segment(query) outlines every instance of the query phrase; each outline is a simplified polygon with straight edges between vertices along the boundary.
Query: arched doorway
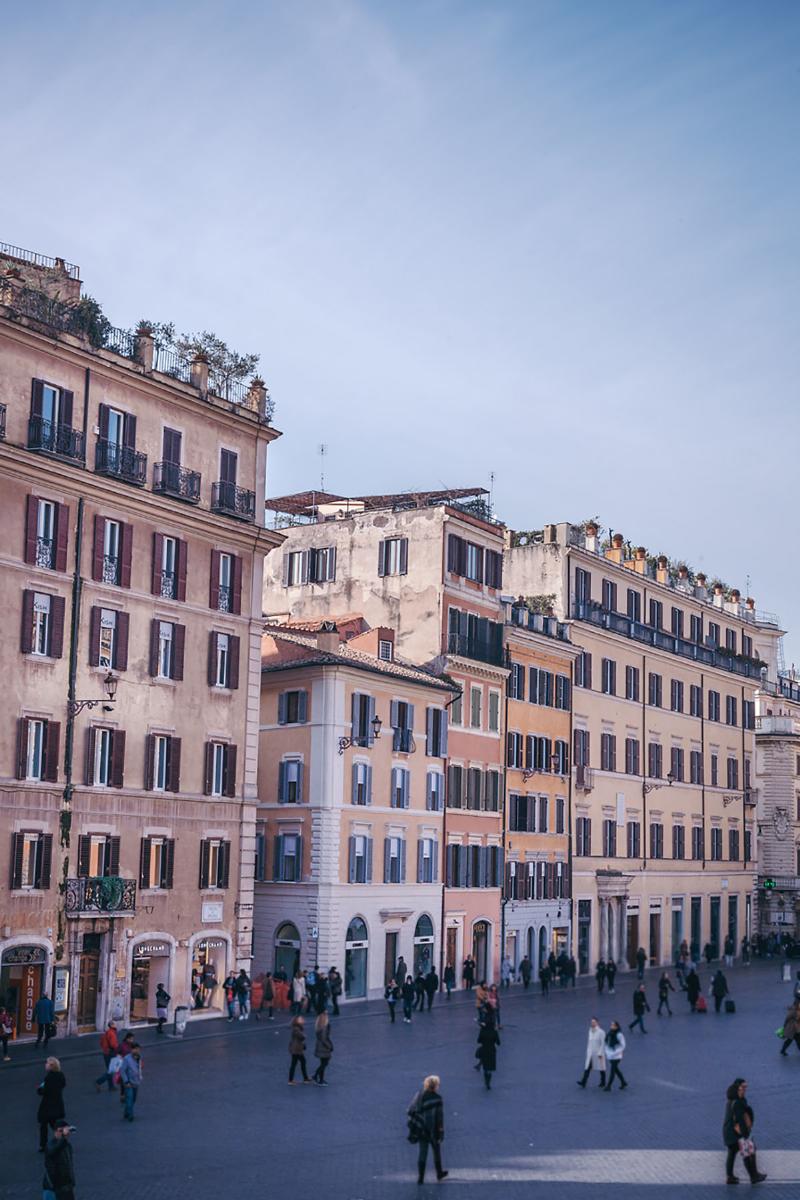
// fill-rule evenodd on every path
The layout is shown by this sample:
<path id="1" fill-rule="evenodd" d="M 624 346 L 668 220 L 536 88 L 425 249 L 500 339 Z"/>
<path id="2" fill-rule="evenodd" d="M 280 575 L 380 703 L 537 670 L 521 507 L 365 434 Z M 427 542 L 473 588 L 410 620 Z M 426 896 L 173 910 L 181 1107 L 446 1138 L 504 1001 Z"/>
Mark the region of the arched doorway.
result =
<path id="1" fill-rule="evenodd" d="M 367 993 L 368 930 L 363 918 L 355 917 L 348 926 L 345 945 L 345 994 L 348 999 L 365 998 Z"/>
<path id="2" fill-rule="evenodd" d="M 275 974 L 284 973 L 288 981 L 293 978 L 300 965 L 300 950 L 301 946 L 299 930 L 292 922 L 285 922 L 278 928 L 275 938 Z"/>
<path id="3" fill-rule="evenodd" d="M 546 962 L 548 957 L 547 934 L 547 930 L 545 926 L 539 928 L 539 963 L 540 969 Z"/>
<path id="4" fill-rule="evenodd" d="M 491 927 L 489 922 L 480 919 L 473 926 L 473 942 L 472 955 L 475 962 L 476 978 L 478 982 L 488 979 L 490 932 Z"/>
<path id="5" fill-rule="evenodd" d="M 432 920 L 428 915 L 424 914 L 417 921 L 414 934 L 414 957 L 413 968 L 415 977 L 420 970 L 424 976 L 430 973 L 433 966 L 434 932 Z"/>
<path id="6" fill-rule="evenodd" d="M 531 964 L 532 974 L 535 981 L 538 976 L 538 970 L 539 966 L 536 953 L 536 940 L 534 927 L 530 926 L 527 931 L 526 944 L 526 950 L 528 958 Z"/>

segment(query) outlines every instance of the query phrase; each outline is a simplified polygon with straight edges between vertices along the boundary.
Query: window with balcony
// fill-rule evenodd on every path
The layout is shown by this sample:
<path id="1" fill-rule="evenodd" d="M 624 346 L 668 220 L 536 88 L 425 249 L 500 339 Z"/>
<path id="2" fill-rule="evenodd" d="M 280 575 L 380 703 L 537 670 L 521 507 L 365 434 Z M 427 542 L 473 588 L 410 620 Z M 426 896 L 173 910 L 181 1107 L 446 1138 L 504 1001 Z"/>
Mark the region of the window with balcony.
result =
<path id="1" fill-rule="evenodd" d="M 51 879 L 52 847 L 52 835 L 36 831 L 20 831 L 12 834 L 11 858 L 11 890 L 49 890 Z"/>
<path id="2" fill-rule="evenodd" d="M 692 614 L 690 617 L 690 640 L 697 645 L 702 645 L 703 641 L 703 619 L 701 615 Z"/>
<path id="3" fill-rule="evenodd" d="M 181 466 L 182 452 L 182 435 L 179 431 L 164 427 L 163 435 L 162 461 L 154 464 L 153 473 L 153 491 L 194 504 L 200 503 L 201 474 Z"/>
<path id="4" fill-rule="evenodd" d="M 641 593 L 634 589 L 627 588 L 627 614 L 630 620 L 641 624 L 642 608 L 642 598 Z"/>
<path id="5" fill-rule="evenodd" d="M 119 875 L 120 837 L 90 833 L 78 837 L 78 856 L 77 877 L 82 878 L 98 878 Z"/>
<path id="6" fill-rule="evenodd" d="M 714 622 L 708 622 L 708 631 L 706 641 L 709 646 L 715 647 L 719 647 L 720 643 L 721 630 L 719 624 Z"/>
<path id="7" fill-rule="evenodd" d="M 672 607 L 671 612 L 671 631 L 674 636 L 681 638 L 684 636 L 684 614 L 682 609 L 676 607 Z"/>
<path id="8" fill-rule="evenodd" d="M 353 692 L 351 702 L 351 737 L 354 745 L 361 747 L 371 747 L 374 742 L 374 732 L 373 723 L 375 716 L 375 698 L 367 693 Z"/>
<path id="9" fill-rule="evenodd" d="M 199 889 L 204 890 L 223 890 L 228 888 L 229 884 L 230 856 L 230 842 L 217 838 L 202 839 L 200 845 L 200 868 Z"/>
<path id="10" fill-rule="evenodd" d="M 236 781 L 237 747 L 233 744 L 214 741 L 208 741 L 205 749 L 204 791 L 206 795 L 231 797 L 235 795 Z"/>
<path id="11" fill-rule="evenodd" d="M 733 654 L 736 654 L 738 647 L 736 630 L 728 628 L 725 631 L 725 646 L 726 650 Z"/>
<path id="12" fill-rule="evenodd" d="M 131 582 L 132 548 L 132 526 L 96 514 L 94 520 L 94 532 L 92 556 L 92 577 L 95 581 L 128 588 Z"/>
<path id="13" fill-rule="evenodd" d="M 626 699 L 638 702 L 640 698 L 640 673 L 639 668 L 628 665 L 626 668 Z"/>
<path id="14" fill-rule="evenodd" d="M 373 839 L 365 835 L 354 835 L 349 838 L 349 859 L 348 882 L 363 884 L 372 882 L 372 856 Z"/>
<path id="15" fill-rule="evenodd" d="M 380 577 L 402 575 L 408 574 L 408 539 L 402 536 L 383 540 L 379 544 L 378 574 Z"/>
<path id="16" fill-rule="evenodd" d="M 289 758 L 280 762 L 278 776 L 278 802 L 282 804 L 301 804 L 304 799 L 304 762 L 298 758 Z"/>
<path id="17" fill-rule="evenodd" d="M 139 888 L 147 890 L 170 890 L 173 886 L 175 839 L 160 836 L 142 837 L 140 847 L 140 859 Z"/>
<path id="18" fill-rule="evenodd" d="M 650 599 L 649 604 L 649 623 L 652 628 L 660 630 L 663 629 L 663 604 L 660 600 Z"/>
<path id="19" fill-rule="evenodd" d="M 73 392 L 39 379 L 33 379 L 28 433 L 28 448 L 73 461 L 84 462 L 85 444 L 83 431 L 73 429 Z"/>
<path id="20" fill-rule="evenodd" d="M 152 594 L 163 599 L 185 601 L 186 595 L 187 561 L 187 542 L 171 536 L 154 533 L 153 549 Z"/>
<path id="21" fill-rule="evenodd" d="M 617 612 L 617 586 L 615 582 L 604 579 L 602 581 L 602 608 L 608 612 Z"/>
<path id="22" fill-rule="evenodd" d="M 26 514 L 24 560 L 27 564 L 47 569 L 65 571 L 67 567 L 67 552 L 69 528 L 69 506 L 28 494 L 26 505 Z"/>
<path id="23" fill-rule="evenodd" d="M 406 865 L 406 844 L 404 839 L 396 836 L 391 836 L 384 839 L 384 883 L 405 883 Z"/>
<path id="24" fill-rule="evenodd" d="M 273 871 L 273 877 L 276 882 L 298 882 L 302 881 L 303 857 L 303 841 L 301 835 L 294 833 L 278 834 L 275 840 L 274 849 L 275 853 Z"/>
<path id="25" fill-rule="evenodd" d="M 580 604 L 589 604 L 592 598 L 591 593 L 591 573 L 582 568 L 577 567 L 575 571 L 575 595 L 576 601 Z"/>
<path id="26" fill-rule="evenodd" d="M 255 492 L 238 487 L 238 454 L 223 447 L 220 451 L 220 467 L 219 478 L 212 486 L 211 509 L 215 512 L 248 521 L 253 521 L 255 517 Z"/>
<path id="27" fill-rule="evenodd" d="M 752 637 L 743 633 L 742 634 L 742 648 L 741 652 L 744 657 L 753 658 L 753 644 Z"/>
<path id="28" fill-rule="evenodd" d="M 448 654 L 498 665 L 503 665 L 505 654 L 503 644 L 503 624 L 470 612 L 451 607 L 448 616 Z"/>
<path id="29" fill-rule="evenodd" d="M 100 403 L 98 415 L 99 434 L 95 452 L 95 472 L 138 486 L 145 486 L 147 473 L 147 455 L 136 452 L 136 418 L 131 414 Z"/>

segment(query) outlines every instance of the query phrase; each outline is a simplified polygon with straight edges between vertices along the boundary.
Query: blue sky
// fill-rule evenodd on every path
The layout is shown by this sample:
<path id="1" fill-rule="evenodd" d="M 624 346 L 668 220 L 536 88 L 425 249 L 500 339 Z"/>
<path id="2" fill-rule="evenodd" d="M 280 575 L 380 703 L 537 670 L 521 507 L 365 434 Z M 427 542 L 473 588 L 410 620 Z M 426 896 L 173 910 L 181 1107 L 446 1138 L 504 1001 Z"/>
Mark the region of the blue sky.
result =
<path id="1" fill-rule="evenodd" d="M 179 329 L 211 328 L 242 350 L 258 350 L 285 437 L 272 451 L 269 487 L 272 494 L 311 486 L 319 475 L 318 444 L 327 444 L 326 483 L 334 490 L 358 492 L 485 483 L 494 471 L 497 514 L 518 528 L 595 515 L 628 537 L 745 588 L 794 630 L 800 629 L 799 575 L 793 543 L 799 484 L 800 6 L 792 2 L 563 2 L 293 3 L 68 5 L 46 2 L 4 12 L 4 216 L 0 239 L 74 260 L 115 325 L 130 325 L 142 316 L 175 321 Z M 787 659 L 800 662 L 800 634 L 787 638 Z"/>

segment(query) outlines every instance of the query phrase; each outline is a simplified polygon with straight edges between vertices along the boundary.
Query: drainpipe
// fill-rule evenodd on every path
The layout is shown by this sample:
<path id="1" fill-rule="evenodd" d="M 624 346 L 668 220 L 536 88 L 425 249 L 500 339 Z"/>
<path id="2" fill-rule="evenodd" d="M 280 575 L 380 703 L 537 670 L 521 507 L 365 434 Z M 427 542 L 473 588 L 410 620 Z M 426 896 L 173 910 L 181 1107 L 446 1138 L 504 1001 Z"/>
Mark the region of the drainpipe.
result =
<path id="1" fill-rule="evenodd" d="M 508 899 L 505 886 L 506 870 L 507 828 L 506 816 L 507 808 L 506 802 L 507 790 L 507 767 L 505 751 L 505 743 L 508 720 L 509 695 L 508 680 L 506 680 L 505 697 L 503 709 L 504 717 L 501 732 L 501 751 L 503 755 L 504 767 L 502 774 L 501 803 L 503 868 L 501 879 L 501 951 L 500 955 L 501 983 L 502 987 L 502 965 L 505 954 L 505 941 L 506 907 Z"/>
<path id="2" fill-rule="evenodd" d="M 442 877 L 440 931 L 440 950 L 439 991 L 444 987 L 443 980 L 445 962 L 446 932 L 447 849 L 446 832 L 449 795 L 446 795 L 443 813 L 442 836 Z M 462 687 L 444 707 L 446 712 L 460 697 L 463 698 L 464 691 Z M 444 765 L 445 777 L 445 791 L 447 791 L 449 772 L 449 758 L 446 757 Z M 454 962 L 453 967 L 457 986 L 459 976 Z"/>
<path id="3" fill-rule="evenodd" d="M 642 661 L 641 698 L 642 720 L 642 744 L 641 749 L 642 765 L 642 815 L 641 848 L 643 852 L 642 861 L 642 869 L 647 870 L 647 838 L 648 834 L 647 821 L 647 805 L 646 776 L 647 758 L 646 725 L 646 708 L 647 686 L 646 657 L 643 653 Z"/>

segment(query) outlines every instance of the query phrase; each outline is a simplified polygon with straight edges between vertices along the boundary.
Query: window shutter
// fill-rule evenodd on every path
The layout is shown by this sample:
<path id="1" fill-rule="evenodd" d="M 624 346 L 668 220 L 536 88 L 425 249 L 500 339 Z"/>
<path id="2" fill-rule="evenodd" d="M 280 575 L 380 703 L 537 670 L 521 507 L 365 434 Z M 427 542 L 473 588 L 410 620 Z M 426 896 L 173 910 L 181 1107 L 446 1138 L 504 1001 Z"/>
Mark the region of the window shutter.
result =
<path id="1" fill-rule="evenodd" d="M 229 888 L 230 859 L 231 845 L 229 841 L 223 841 L 220 846 L 218 881 L 218 886 L 225 889 Z"/>
<path id="2" fill-rule="evenodd" d="M 386 884 L 390 882 L 390 838 L 384 838 L 384 875 L 383 882 Z"/>
<path id="3" fill-rule="evenodd" d="M 186 626 L 179 624 L 173 624 L 173 644 L 172 673 L 171 678 L 176 681 L 182 681 L 184 677 L 185 633 Z"/>
<path id="4" fill-rule="evenodd" d="M 53 836 L 47 833 L 40 835 L 40 850 L 41 854 L 40 861 L 39 878 L 37 881 L 37 886 L 43 890 L 49 889 L 51 882 L 52 852 Z"/>
<path id="5" fill-rule="evenodd" d="M 366 838 L 366 883 L 372 883 L 373 865 L 373 838 Z"/>
<path id="6" fill-rule="evenodd" d="M 586 818 L 585 825 L 585 852 L 587 856 L 591 856 L 591 818 Z"/>
<path id="7" fill-rule="evenodd" d="M 408 566 L 408 538 L 400 538 L 399 573 L 403 575 L 407 574 Z"/>
<path id="8" fill-rule="evenodd" d="M 348 880 L 351 884 L 355 882 L 355 862 L 356 858 L 355 853 L 355 836 L 350 836 L 348 840 Z"/>
<path id="9" fill-rule="evenodd" d="M 311 565 L 311 559 L 314 552 L 302 551 L 301 554 L 301 583 L 305 584 L 309 582 L 310 569 Z"/>
<path id="10" fill-rule="evenodd" d="M 44 738 L 44 761 L 42 775 L 43 780 L 50 782 L 56 782 L 58 778 L 60 731 L 60 723 L 48 720 L 45 725 Z"/>
<path id="11" fill-rule="evenodd" d="M 298 694 L 298 723 L 306 723 L 308 719 L 308 694 L 306 690 L 301 690 Z"/>
<path id="12" fill-rule="evenodd" d="M 152 790 L 154 781 L 155 747 L 155 735 L 151 734 L 147 734 L 145 738 L 145 756 L 144 779 L 144 790 Z"/>
<path id="13" fill-rule="evenodd" d="M 232 562 L 232 611 L 233 615 L 241 615 L 242 590 L 242 558 L 239 556 L 234 556 Z"/>
<path id="14" fill-rule="evenodd" d="M 176 599 L 181 602 L 186 600 L 187 562 L 188 555 L 187 544 L 185 540 L 178 540 L 176 552 Z"/>
<path id="15" fill-rule="evenodd" d="M 224 777 L 223 784 L 223 794 L 229 797 L 235 796 L 236 780 L 237 754 L 237 745 L 227 745 L 225 751 Z"/>
<path id="16" fill-rule="evenodd" d="M 89 665 L 95 667 L 99 665 L 100 632 L 101 632 L 101 609 L 97 606 L 92 606 L 90 613 L 89 658 Z"/>
<path id="17" fill-rule="evenodd" d="M 393 730 L 397 729 L 399 724 L 399 702 L 393 699 L 390 703 L 390 724 Z"/>
<path id="18" fill-rule="evenodd" d="M 459 845 L 455 848 L 456 852 L 458 867 L 458 887 L 465 887 L 469 886 L 470 880 L 470 864 L 469 860 L 470 850 L 470 846 Z"/>
<path id="19" fill-rule="evenodd" d="M 213 777 L 213 742 L 205 742 L 204 769 L 204 795 L 211 795 L 212 791 Z"/>
<path id="20" fill-rule="evenodd" d="M 98 415 L 99 437 L 104 440 L 108 440 L 109 422 L 109 407 L 101 403 L 98 407 Z"/>
<path id="21" fill-rule="evenodd" d="M 94 781 L 94 768 L 96 737 L 96 728 L 90 725 L 87 730 L 86 741 L 86 751 L 84 779 L 86 785 L 93 785 Z"/>
<path id="22" fill-rule="evenodd" d="M 12 890 L 21 888 L 22 880 L 22 871 L 24 848 L 24 835 L 21 833 L 12 833 L 12 840 L 10 886 Z"/>
<path id="23" fill-rule="evenodd" d="M 27 754 L 29 727 L 30 722 L 28 718 L 19 718 L 17 725 L 17 764 L 16 779 L 25 779 L 27 771 Z"/>
<path id="24" fill-rule="evenodd" d="M 438 882 L 438 843 L 435 839 L 431 841 L 431 882 Z"/>
<path id="25" fill-rule="evenodd" d="M 61 389 L 60 404 L 60 418 L 59 425 L 68 428 L 72 428 L 73 412 L 73 403 L 74 395 L 72 391 L 65 389 Z"/>
<path id="26" fill-rule="evenodd" d="M 433 742 L 433 710 L 429 706 L 426 710 L 426 753 L 429 757 L 434 755 L 435 749 Z"/>
<path id="27" fill-rule="evenodd" d="M 84 878 L 89 876 L 91 840 L 89 836 L 80 836 L 78 840 L 77 869 L 78 876 Z"/>
<path id="28" fill-rule="evenodd" d="M 351 772 L 351 803 L 356 805 L 358 796 L 358 764 L 354 763 L 353 762 Z"/>
<path id="29" fill-rule="evenodd" d="M 424 882 L 423 876 L 424 868 L 424 844 L 421 838 L 417 840 L 417 882 L 420 883 Z"/>
<path id="30" fill-rule="evenodd" d="M 297 762 L 297 795 L 298 803 L 302 803 L 304 800 L 303 784 L 304 785 L 304 762 Z"/>
<path id="31" fill-rule="evenodd" d="M 372 746 L 374 742 L 373 720 L 375 716 L 375 699 L 372 695 L 367 697 L 367 727 L 366 731 L 367 737 L 367 745 Z"/>
<path id="32" fill-rule="evenodd" d="M 200 845 L 200 856 L 199 885 L 200 889 L 204 889 L 208 888 L 209 880 L 209 864 L 210 850 L 209 843 L 206 839 L 202 839 Z"/>
<path id="33" fill-rule="evenodd" d="M 443 758 L 446 758 L 448 754 L 448 739 L 449 717 L 447 708 L 440 711 L 440 733 L 438 751 L 438 755 Z"/>
<path id="34" fill-rule="evenodd" d="M 34 592 L 27 589 L 23 591 L 22 610 L 21 638 L 20 647 L 22 653 L 31 653 L 33 646 L 33 623 L 34 601 Z"/>
<path id="35" fill-rule="evenodd" d="M 218 634 L 212 630 L 209 635 L 207 663 L 207 681 L 209 686 L 214 686 L 216 682 L 216 666 Z"/>
<path id="36" fill-rule="evenodd" d="M 284 725 L 287 723 L 287 719 L 288 697 L 286 692 L 279 694 L 278 701 L 278 725 Z"/>
<path id="37" fill-rule="evenodd" d="M 278 834 L 274 839 L 273 850 L 273 881 L 279 881 L 282 873 L 283 843 L 283 835 Z"/>
<path id="38" fill-rule="evenodd" d="M 105 517 L 95 513 L 93 525 L 92 570 L 92 578 L 95 582 L 102 581 L 103 576 L 104 543 Z"/>
<path id="39" fill-rule="evenodd" d="M 51 658 L 60 658 L 63 654 L 63 647 L 65 612 L 65 598 L 58 596 L 52 596 L 50 607 L 50 640 L 49 653 Z"/>
<path id="40" fill-rule="evenodd" d="M 406 878 L 406 843 L 405 839 L 401 839 L 400 844 L 400 882 L 405 884 Z"/>
<path id="41" fill-rule="evenodd" d="M 426 809 L 429 811 L 433 811 L 435 806 L 434 801 L 434 785 L 433 772 L 428 771 L 426 777 Z"/>
<path id="42" fill-rule="evenodd" d="M 133 527 L 130 523 L 123 523 L 120 530 L 120 567 L 119 582 L 121 587 L 130 588 L 131 584 Z"/>
<path id="43" fill-rule="evenodd" d="M 152 574 L 151 581 L 151 593 L 159 597 L 161 593 L 161 575 L 163 555 L 163 543 L 164 539 L 162 534 L 154 532 L 153 540 Z"/>
<path id="44" fill-rule="evenodd" d="M 452 573 L 456 573 L 458 566 L 458 552 L 457 545 L 459 540 L 456 536 L 452 534 L 448 536 L 448 548 L 447 569 Z"/>
<path id="45" fill-rule="evenodd" d="M 66 571 L 69 529 L 69 506 L 58 502 L 56 506 L 56 526 L 55 535 L 56 539 L 55 552 L 55 569 L 59 571 Z"/>
<path id="46" fill-rule="evenodd" d="M 219 593 L 220 587 L 219 583 L 220 573 L 220 551 L 212 549 L 211 554 L 209 588 L 209 607 L 214 610 L 219 610 Z"/>
<path id="47" fill-rule="evenodd" d="M 283 760 L 279 765 L 278 796 L 278 803 L 287 803 L 287 763 Z M 355 764 L 353 768 L 354 786 L 355 784 Z"/>
<path id="48" fill-rule="evenodd" d="M 43 408 L 43 381 L 39 379 L 32 379 L 31 410 L 31 416 L 41 416 Z"/>
<path id="49" fill-rule="evenodd" d="M 403 808 L 409 808 L 410 804 L 410 771 L 403 769 L 402 772 L 402 782 L 403 804 Z"/>
<path id="50" fill-rule="evenodd" d="M 122 671 L 127 670 L 128 662 L 128 651 L 130 618 L 128 612 L 118 612 L 116 618 L 116 631 L 114 661 L 115 670 Z"/>
<path id="51" fill-rule="evenodd" d="M 141 890 L 149 886 L 150 856 L 150 838 L 143 837 L 140 842 L 139 886 Z"/>
<path id="52" fill-rule="evenodd" d="M 113 836 L 108 839 L 107 848 L 107 867 L 106 874 L 112 876 L 119 876 L 120 844 L 120 836 Z"/>
<path id="53" fill-rule="evenodd" d="M 396 799 L 397 789 L 397 776 L 398 768 L 394 766 L 391 770 L 390 781 L 390 807 L 397 807 Z"/>
<path id="54" fill-rule="evenodd" d="M 372 802 L 372 766 L 369 764 L 366 765 L 366 801 L 369 806 Z"/>
<path id="55" fill-rule="evenodd" d="M 385 575 L 385 565 L 387 545 L 386 541 L 379 542 L 378 565 L 378 575 L 381 577 Z"/>
<path id="56" fill-rule="evenodd" d="M 38 518 L 39 498 L 30 494 L 27 496 L 24 547 L 24 562 L 33 566 L 36 562 L 37 552 Z"/>
<path id="57" fill-rule="evenodd" d="M 525 768 L 530 770 L 535 768 L 535 736 L 528 734 L 525 739 Z"/>
<path id="58" fill-rule="evenodd" d="M 159 627 L 160 623 L 156 618 L 151 621 L 149 660 L 149 672 L 150 676 L 155 677 L 158 672 Z"/>
<path id="59" fill-rule="evenodd" d="M 238 636 L 231 636 L 229 639 L 229 670 L 228 687 L 233 690 L 238 689 L 239 685 L 240 640 Z"/>
<path id="60" fill-rule="evenodd" d="M 354 742 L 355 742 L 359 735 L 359 721 L 360 693 L 354 692 L 351 699 L 351 736 Z"/>
<path id="61" fill-rule="evenodd" d="M 124 786 L 124 763 L 126 734 L 124 730 L 113 730 L 112 737 L 111 764 L 111 786 L 120 788 Z"/>
<path id="62" fill-rule="evenodd" d="M 174 876 L 175 839 L 166 839 L 165 846 L 165 853 L 163 863 L 161 885 L 166 889 L 172 889 Z"/>
<path id="63" fill-rule="evenodd" d="M 171 737 L 169 743 L 168 774 L 168 778 L 167 785 L 169 790 L 176 793 L 180 791 L 181 742 L 179 737 Z"/>

